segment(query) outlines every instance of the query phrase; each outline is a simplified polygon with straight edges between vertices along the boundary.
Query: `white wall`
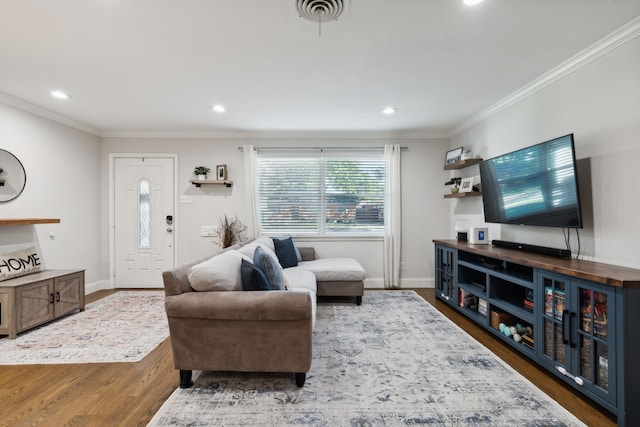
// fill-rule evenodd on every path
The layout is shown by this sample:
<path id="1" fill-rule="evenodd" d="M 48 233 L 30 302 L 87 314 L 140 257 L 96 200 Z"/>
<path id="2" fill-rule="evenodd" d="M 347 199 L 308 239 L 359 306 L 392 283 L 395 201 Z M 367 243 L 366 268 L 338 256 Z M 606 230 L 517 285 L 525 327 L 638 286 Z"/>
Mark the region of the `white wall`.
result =
<path id="1" fill-rule="evenodd" d="M 512 106 L 452 138 L 450 147 L 465 146 L 485 159 L 570 133 L 574 133 L 577 159 L 581 170 L 580 181 L 586 228 L 580 231 L 582 251 L 586 258 L 608 263 L 640 268 L 637 245 L 640 240 L 640 224 L 637 219 L 640 208 L 640 200 L 636 187 L 640 154 L 640 57 L 640 37 L 637 37 Z M 537 227 L 490 225 L 490 238 L 563 248 L 564 241 L 561 229 Z M 469 219 L 472 225 L 483 225 L 482 200 L 458 200 L 452 208 L 452 221 L 461 218 Z M 463 171 L 464 175 L 477 173 L 477 168 Z M 574 238 L 571 245 L 577 246 Z"/>
<path id="2" fill-rule="evenodd" d="M 59 218 L 62 222 L 55 224 L 9 226 L 0 227 L 0 253 L 5 253 L 35 244 L 39 249 L 46 269 L 86 269 L 85 278 L 88 290 L 101 287 L 100 281 L 106 278 L 100 269 L 100 230 L 103 211 L 100 204 L 102 188 L 99 173 L 101 165 L 100 161 L 99 138 L 45 118 L 0 103 L 0 147 L 12 153 L 22 162 L 26 172 L 26 185 L 22 194 L 12 201 L 0 204 L 0 218 L 27 218 L 36 217 Z"/>
<path id="3" fill-rule="evenodd" d="M 445 237 L 448 226 L 449 204 L 442 197 L 442 185 L 444 177 L 442 167 L 444 153 L 448 145 L 447 140 L 385 139 L 365 140 L 361 139 L 327 138 L 269 139 L 269 134 L 257 139 L 168 139 L 146 138 L 104 138 L 102 142 L 103 181 L 102 187 L 107 188 L 109 154 L 120 153 L 178 153 L 178 201 L 181 195 L 189 195 L 193 199 L 191 204 L 179 203 L 175 218 L 177 238 L 177 264 L 185 263 L 219 251 L 211 238 L 200 237 L 200 227 L 204 225 L 217 225 L 222 215 L 235 216 L 246 224 L 245 193 L 242 152 L 238 148 L 245 144 L 252 144 L 256 146 L 382 146 L 386 143 L 396 143 L 409 148 L 402 153 L 403 219 L 403 235 L 402 258 L 406 268 L 402 272 L 402 287 L 433 286 L 433 249 L 431 239 Z M 314 246 L 320 256 L 350 256 L 359 260 L 367 272 L 367 287 L 382 286 L 382 240 L 351 240 L 343 239 L 300 239 L 299 245 Z M 227 164 L 229 180 L 235 181 L 233 187 L 207 186 L 197 188 L 190 183 L 194 166 L 205 165 L 213 169 L 219 164 Z M 108 262 L 108 235 L 102 239 L 103 264 Z M 103 205 L 108 205 L 108 195 L 105 190 L 102 201 Z M 102 230 L 108 234 L 108 219 L 104 220 Z"/>

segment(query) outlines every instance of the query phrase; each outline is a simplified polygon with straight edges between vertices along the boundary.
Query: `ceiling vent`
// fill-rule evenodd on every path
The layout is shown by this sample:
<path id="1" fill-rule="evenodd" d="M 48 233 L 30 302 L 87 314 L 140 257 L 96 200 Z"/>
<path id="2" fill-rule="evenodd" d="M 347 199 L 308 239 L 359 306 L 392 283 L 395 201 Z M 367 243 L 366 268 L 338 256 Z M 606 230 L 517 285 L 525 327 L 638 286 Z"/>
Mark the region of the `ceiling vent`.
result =
<path id="1" fill-rule="evenodd" d="M 346 10 L 349 0 L 293 0 L 297 11 L 300 17 L 316 23 L 327 22 L 337 20 Z"/>

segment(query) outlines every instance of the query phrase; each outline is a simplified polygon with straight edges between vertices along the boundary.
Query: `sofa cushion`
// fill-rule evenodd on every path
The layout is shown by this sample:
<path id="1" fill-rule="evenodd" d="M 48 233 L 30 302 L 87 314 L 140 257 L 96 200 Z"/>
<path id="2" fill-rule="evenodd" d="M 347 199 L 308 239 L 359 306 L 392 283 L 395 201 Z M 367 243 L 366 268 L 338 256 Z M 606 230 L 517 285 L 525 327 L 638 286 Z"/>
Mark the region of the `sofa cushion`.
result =
<path id="1" fill-rule="evenodd" d="M 285 281 L 288 285 L 288 290 L 299 288 L 303 288 L 308 289 L 315 294 L 317 292 L 316 279 L 315 274 L 310 271 L 304 270 L 297 267 L 291 267 L 283 270 L 283 274 Z"/>
<path id="2" fill-rule="evenodd" d="M 286 238 L 274 238 L 273 240 L 275 248 L 275 252 L 280 264 L 283 268 L 287 268 L 297 266 L 299 261 L 297 255 L 293 241 L 290 236 Z"/>
<path id="3" fill-rule="evenodd" d="M 267 253 L 263 246 L 259 245 L 254 250 L 253 264 L 259 268 L 263 272 L 267 279 L 270 287 L 273 290 L 284 290 L 285 288 L 282 268 L 276 258 L 276 259 Z"/>
<path id="4" fill-rule="evenodd" d="M 41 270 L 41 262 L 35 246 L 33 246 L 26 249 L 2 255 L 0 255 L 0 281 L 33 273 Z"/>
<path id="5" fill-rule="evenodd" d="M 201 263 L 192 266 L 187 277 L 192 288 L 197 291 L 240 291 L 243 289 L 241 273 L 241 262 L 243 258 L 242 254 L 236 250 L 230 250 L 217 255 Z"/>
<path id="6" fill-rule="evenodd" d="M 243 258 L 241 262 L 241 274 L 243 289 L 246 291 L 271 290 L 268 280 L 262 271 L 256 266 L 254 264 Z"/>
<path id="7" fill-rule="evenodd" d="M 349 258 L 322 258 L 311 261 L 303 261 L 298 264 L 298 268 L 313 272 L 315 274 L 317 282 L 330 281 L 361 281 L 366 278 L 366 274 L 363 268 L 355 259 Z"/>

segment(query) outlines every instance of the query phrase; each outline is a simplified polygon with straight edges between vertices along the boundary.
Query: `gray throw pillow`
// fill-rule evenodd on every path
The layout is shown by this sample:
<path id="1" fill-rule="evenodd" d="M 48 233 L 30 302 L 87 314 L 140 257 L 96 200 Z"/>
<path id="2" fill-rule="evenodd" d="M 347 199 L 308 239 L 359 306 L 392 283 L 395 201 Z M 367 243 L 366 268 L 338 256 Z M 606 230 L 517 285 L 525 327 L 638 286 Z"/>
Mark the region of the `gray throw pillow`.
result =
<path id="1" fill-rule="evenodd" d="M 282 268 L 279 263 L 270 256 L 259 246 L 255 247 L 253 264 L 263 272 L 267 279 L 272 290 L 285 290 L 284 278 L 282 272 Z"/>

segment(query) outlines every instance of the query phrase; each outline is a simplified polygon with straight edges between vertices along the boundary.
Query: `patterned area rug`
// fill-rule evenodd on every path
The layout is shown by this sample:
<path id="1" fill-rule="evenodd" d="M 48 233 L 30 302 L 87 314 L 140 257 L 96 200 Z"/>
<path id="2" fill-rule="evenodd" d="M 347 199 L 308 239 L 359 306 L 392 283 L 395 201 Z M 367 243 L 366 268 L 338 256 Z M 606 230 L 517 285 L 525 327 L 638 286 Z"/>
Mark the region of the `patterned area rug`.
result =
<path id="1" fill-rule="evenodd" d="M 40 327 L 22 333 L 14 340 L 7 338 L 0 339 L 0 364 L 7 365 L 30 364 L 53 364 L 123 362 L 137 362 L 143 358 L 169 336 L 167 320 L 164 309 L 164 291 L 121 291 L 87 305 L 85 311 L 74 313 Z"/>
<path id="2" fill-rule="evenodd" d="M 300 425 L 325 426 L 397 426 L 421 424 L 440 426 L 571 426 L 583 425 L 577 419 L 412 291 L 374 291 L 365 293 L 362 305 L 331 303 L 319 303 L 314 335 L 313 363 L 304 388 L 296 388 L 291 374 L 201 373 L 191 389 L 178 389 L 163 406 L 151 422 L 152 426 L 186 425 L 197 426 Z"/>

